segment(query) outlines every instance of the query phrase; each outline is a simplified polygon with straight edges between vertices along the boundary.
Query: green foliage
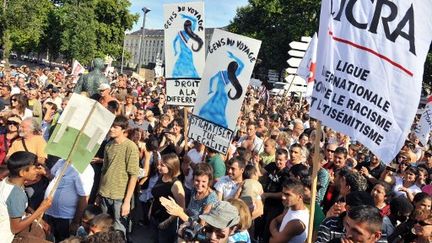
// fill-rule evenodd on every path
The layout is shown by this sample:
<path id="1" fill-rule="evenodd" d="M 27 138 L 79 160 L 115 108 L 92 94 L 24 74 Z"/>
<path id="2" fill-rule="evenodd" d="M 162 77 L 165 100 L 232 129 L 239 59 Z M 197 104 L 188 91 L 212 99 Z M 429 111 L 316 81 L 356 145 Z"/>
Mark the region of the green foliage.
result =
<path id="1" fill-rule="evenodd" d="M 228 29 L 233 32 L 262 40 L 262 44 L 259 56 L 265 69 L 275 69 L 280 71 L 287 67 L 286 61 L 288 58 L 289 42 L 294 41 L 299 41 L 302 36 L 311 36 L 318 30 L 318 18 L 321 0 L 298 0 L 294 1 L 286 0 L 249 0 L 249 5 L 238 9 L 237 14 Z"/>
<path id="2" fill-rule="evenodd" d="M 1 32 L 3 36 L 3 42 L 2 44 L 11 46 L 11 48 L 21 53 L 26 53 L 34 50 L 40 43 L 41 38 L 43 35 L 43 30 L 47 24 L 47 15 L 50 10 L 52 3 L 48 0 L 16 0 L 12 1 L 8 1 L 4 12 L 2 8 L 1 23 Z M 9 33 L 9 38 L 5 38 L 4 32 Z M 12 43 L 7 43 L 9 41 Z"/>
<path id="3" fill-rule="evenodd" d="M 133 15 L 128 12 L 128 8 L 130 7 L 130 2 L 127 0 L 98 0 L 95 9 L 95 15 L 97 23 L 96 36 L 97 34 L 97 56 L 105 56 L 107 55 L 111 56 L 115 59 L 120 59 L 121 57 L 123 45 L 125 29 L 131 29 L 134 23 L 138 20 L 139 14 Z"/>
<path id="4" fill-rule="evenodd" d="M 73 3 L 66 3 L 61 7 L 60 20 L 61 26 L 63 26 L 63 30 L 61 34 L 61 45 L 60 50 L 62 54 L 64 54 L 67 59 L 76 59 L 85 64 L 89 64 L 96 54 L 96 28 L 97 22 L 95 21 L 94 2 L 92 0 L 77 4 Z"/>
<path id="5" fill-rule="evenodd" d="M 104 57 L 109 55 L 118 60 L 121 56 L 125 30 L 132 28 L 133 24 L 138 20 L 139 15 L 133 15 L 129 12 L 130 0 L 8 0 L 5 11 L 0 11 L 0 31 L 3 47 L 7 47 L 5 52 L 11 49 L 22 53 L 35 52 L 44 53 L 48 52 L 51 60 L 57 58 L 60 54 L 70 60 L 77 59 L 84 64 L 89 64 L 94 57 Z"/>

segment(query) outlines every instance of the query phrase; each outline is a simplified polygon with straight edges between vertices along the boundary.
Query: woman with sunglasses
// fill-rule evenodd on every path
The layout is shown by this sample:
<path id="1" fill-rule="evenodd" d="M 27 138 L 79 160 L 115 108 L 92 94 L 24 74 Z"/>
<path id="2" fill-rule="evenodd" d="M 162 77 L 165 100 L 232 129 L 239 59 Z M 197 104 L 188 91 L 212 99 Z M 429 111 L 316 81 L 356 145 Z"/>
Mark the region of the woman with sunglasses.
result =
<path id="1" fill-rule="evenodd" d="M 18 132 L 19 126 L 21 122 L 21 118 L 17 116 L 10 116 L 6 121 L 6 133 L 1 135 L 0 136 L 0 165 L 3 164 L 7 153 L 9 149 L 12 144 L 19 136 Z"/>
<path id="2" fill-rule="evenodd" d="M 415 238 L 412 242 L 420 243 L 427 242 L 432 242 L 432 214 L 431 210 L 422 209 L 420 210 L 416 210 L 414 213 L 415 218 L 415 222 L 414 227 L 412 231 L 414 233 L 415 237 Z"/>
<path id="3" fill-rule="evenodd" d="M 27 98 L 24 96 L 20 94 L 15 94 L 13 95 L 12 95 L 10 100 L 12 111 L 13 114 L 19 116 L 23 121 L 25 118 L 29 118 L 33 117 L 33 112 L 29 109 L 27 108 L 28 106 Z"/>

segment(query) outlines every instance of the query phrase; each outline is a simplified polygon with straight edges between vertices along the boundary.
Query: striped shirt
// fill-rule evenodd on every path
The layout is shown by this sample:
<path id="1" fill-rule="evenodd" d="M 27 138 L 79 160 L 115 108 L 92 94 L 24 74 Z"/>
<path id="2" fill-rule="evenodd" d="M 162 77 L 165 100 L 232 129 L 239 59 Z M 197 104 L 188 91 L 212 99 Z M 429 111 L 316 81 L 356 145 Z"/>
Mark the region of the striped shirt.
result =
<path id="1" fill-rule="evenodd" d="M 117 145 L 114 140 L 110 141 L 105 148 L 101 179 L 99 193 L 102 197 L 113 199 L 124 199 L 126 193 L 128 182 L 130 176 L 137 176 L 139 172 L 139 153 L 137 145 L 132 141 L 128 139 Z"/>
<path id="2" fill-rule="evenodd" d="M 345 235 L 345 230 L 343 224 L 343 219 L 346 214 L 347 213 L 343 213 L 339 216 L 326 218 L 321 224 L 319 227 L 317 237 L 315 243 L 325 243 L 329 242 L 336 243 L 334 242 L 339 242 L 341 241 L 336 241 L 337 239 L 341 239 L 346 236 Z M 382 233 L 383 233 L 381 237 L 376 243 L 387 243 L 387 234 L 393 233 L 391 232 L 385 232 L 389 230 L 385 228 L 385 224 L 383 222 Z"/>

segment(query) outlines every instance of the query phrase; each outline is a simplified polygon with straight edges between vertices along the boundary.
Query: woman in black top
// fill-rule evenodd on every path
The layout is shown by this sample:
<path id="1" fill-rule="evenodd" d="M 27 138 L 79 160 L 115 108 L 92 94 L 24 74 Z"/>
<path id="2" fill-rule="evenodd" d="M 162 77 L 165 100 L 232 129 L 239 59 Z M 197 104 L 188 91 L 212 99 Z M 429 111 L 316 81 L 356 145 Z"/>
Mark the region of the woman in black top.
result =
<path id="1" fill-rule="evenodd" d="M 177 236 L 177 217 L 169 215 L 161 204 L 159 200 L 160 197 L 170 197 L 174 198 L 177 204 L 184 208 L 185 208 L 185 195 L 183 187 L 181 183 L 177 178 L 180 173 L 180 164 L 178 156 L 172 153 L 170 154 L 162 155 L 162 160 L 158 164 L 157 168 L 160 175 L 159 179 L 151 191 L 154 199 L 151 210 L 151 220 L 156 229 L 157 241 L 159 243 L 171 243 L 176 242 Z"/>

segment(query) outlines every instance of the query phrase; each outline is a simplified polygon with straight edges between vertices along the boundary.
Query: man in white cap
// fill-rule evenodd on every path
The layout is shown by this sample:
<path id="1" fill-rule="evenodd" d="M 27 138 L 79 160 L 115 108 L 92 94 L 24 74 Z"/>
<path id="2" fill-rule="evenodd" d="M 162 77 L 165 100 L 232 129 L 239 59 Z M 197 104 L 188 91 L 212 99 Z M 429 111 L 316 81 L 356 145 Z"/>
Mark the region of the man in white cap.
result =
<path id="1" fill-rule="evenodd" d="M 105 107 L 107 107 L 109 102 L 113 100 L 117 100 L 112 96 L 111 95 L 111 87 L 110 85 L 106 83 L 101 83 L 103 84 L 100 84 L 98 89 L 100 93 L 101 97 L 99 100 L 99 104 L 100 103 Z"/>

